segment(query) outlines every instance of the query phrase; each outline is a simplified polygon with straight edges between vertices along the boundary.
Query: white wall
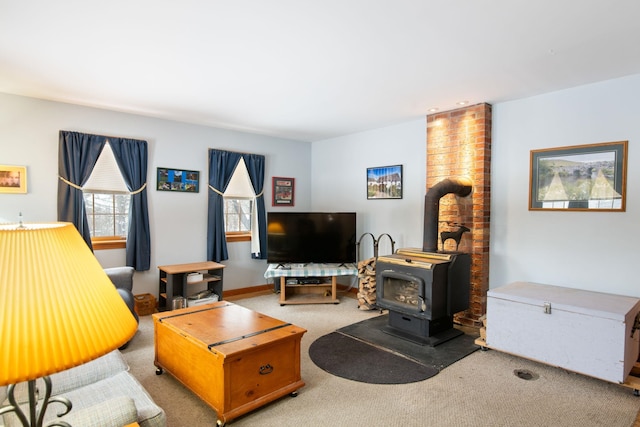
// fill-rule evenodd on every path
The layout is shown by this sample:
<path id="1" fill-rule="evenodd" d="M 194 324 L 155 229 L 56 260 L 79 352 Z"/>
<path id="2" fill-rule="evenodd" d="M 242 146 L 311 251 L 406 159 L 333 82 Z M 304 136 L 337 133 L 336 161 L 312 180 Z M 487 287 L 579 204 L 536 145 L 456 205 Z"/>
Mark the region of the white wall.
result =
<path id="1" fill-rule="evenodd" d="M 296 205 L 302 209 L 309 209 L 312 194 L 309 171 L 311 167 L 311 145 L 307 143 L 163 120 L 17 96 L 0 94 L 0 164 L 27 166 L 28 194 L 0 194 L 0 223 L 17 221 L 19 212 L 23 213 L 25 222 L 57 221 L 57 172 L 58 130 L 68 130 L 141 139 L 149 142 L 148 189 L 152 249 L 151 268 L 148 272 L 136 272 L 134 279 L 134 292 L 157 294 L 158 278 L 157 265 L 202 261 L 206 260 L 207 179 L 208 148 L 215 148 L 266 155 L 266 182 L 265 197 L 268 212 L 271 208 L 271 176 L 296 177 Z M 230 259 L 222 263 L 226 265 L 224 286 L 226 290 L 260 285 L 266 282 L 263 276 L 267 266 L 265 261 L 251 260 L 249 242 L 228 243 Z M 198 194 L 155 191 L 157 167 L 169 167 L 201 171 L 201 188 Z M 104 267 L 125 264 L 124 250 L 96 251 L 96 256 Z"/>
<path id="2" fill-rule="evenodd" d="M 640 92 L 640 75 L 628 77 L 570 89 L 521 100 L 493 105 L 493 120 L 490 288 L 521 280 L 634 296 L 640 296 L 636 263 L 640 261 L 638 244 L 640 239 L 640 129 L 638 122 L 640 107 L 637 97 Z M 626 213 L 528 211 L 528 200 L 530 150 L 536 149 L 614 141 L 629 140 Z"/>
<path id="3" fill-rule="evenodd" d="M 637 124 L 640 108 L 635 95 L 640 93 L 640 74 L 493 106 L 491 234 L 490 249 L 490 288 L 520 280 L 524 280 L 640 297 L 634 265 L 639 260 L 640 210 L 640 128 Z M 398 248 L 422 246 L 426 164 L 426 125 L 423 119 L 309 144 L 137 116 L 0 94 L 0 164 L 27 165 L 29 177 L 28 195 L 0 195 L 0 222 L 16 221 L 21 210 L 27 221 L 52 221 L 56 219 L 57 160 L 58 130 L 63 129 L 144 139 L 150 143 L 149 180 L 155 185 L 155 167 L 171 167 L 201 170 L 206 181 L 207 148 L 217 148 L 265 154 L 267 158 L 267 211 L 271 211 L 271 176 L 296 177 L 295 207 L 279 210 L 354 211 L 358 214 L 358 233 L 391 234 Z M 530 149 L 629 140 L 626 213 L 528 211 L 529 166 Z M 205 260 L 206 191 L 194 195 L 150 191 L 149 196 L 152 233 L 152 271 L 135 275 L 135 293 L 157 293 L 157 265 Z M 230 260 L 226 261 L 225 290 L 264 284 L 265 261 L 250 260 L 248 243 L 229 244 Z M 403 200 L 366 200 L 366 167 L 403 164 Z M 100 251 L 99 258 L 105 266 L 124 264 L 122 251 Z M 364 238 L 359 259 L 372 256 L 371 239 Z M 391 253 L 387 239 L 381 240 L 380 255 Z"/>
<path id="4" fill-rule="evenodd" d="M 357 215 L 358 238 L 364 233 L 372 233 L 377 240 L 382 233 L 388 233 L 396 243 L 394 248 L 422 247 L 424 197 L 426 193 L 426 118 L 384 128 L 367 131 L 313 143 L 312 148 L 312 209 L 318 211 L 355 211 Z M 367 200 L 367 167 L 390 166 L 399 164 L 403 166 L 403 198 Z M 373 246 L 371 237 L 364 237 L 361 242 L 359 261 L 373 256 Z M 391 246 L 388 237 L 380 239 L 379 255 L 391 254 Z"/>
<path id="5" fill-rule="evenodd" d="M 522 280 L 640 297 L 635 264 L 640 258 L 640 216 L 640 148 L 639 106 L 637 96 L 640 91 L 640 75 L 628 77 L 556 92 L 536 97 L 493 105 L 491 200 L 490 288 Z M 426 127 L 423 119 L 397 125 L 313 143 L 312 154 L 312 205 L 315 210 L 352 210 L 358 212 L 358 233 L 370 232 L 374 234 L 389 233 L 397 241 L 396 248 L 422 246 L 424 195 L 426 191 Z M 534 149 L 614 141 L 629 140 L 626 213 L 570 212 L 541 212 L 528 210 L 529 167 L 530 150 Z M 404 164 L 404 196 L 402 200 L 366 200 L 366 167 Z M 363 251 L 370 246 L 370 240 L 363 240 Z M 381 246 L 380 255 L 389 252 Z M 361 250 L 363 259 L 370 255 Z"/>

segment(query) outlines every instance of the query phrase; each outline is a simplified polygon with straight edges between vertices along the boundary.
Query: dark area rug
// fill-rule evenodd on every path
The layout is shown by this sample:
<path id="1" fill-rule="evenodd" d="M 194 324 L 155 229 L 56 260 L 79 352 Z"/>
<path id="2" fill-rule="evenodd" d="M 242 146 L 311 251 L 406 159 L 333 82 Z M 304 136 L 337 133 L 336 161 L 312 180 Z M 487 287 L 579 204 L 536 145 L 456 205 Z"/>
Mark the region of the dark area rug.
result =
<path id="1" fill-rule="evenodd" d="M 355 381 L 378 384 L 401 384 L 422 381 L 437 374 L 438 370 L 356 339 L 338 332 L 333 332 L 321 337 L 312 343 L 309 349 L 310 358 L 320 368 L 334 375 Z"/>
<path id="2" fill-rule="evenodd" d="M 479 349 L 475 342 L 476 335 L 463 334 L 436 346 L 423 345 L 385 333 L 383 329 L 388 323 L 388 315 L 383 315 L 347 326 L 317 339 L 309 348 L 309 356 L 317 366 L 330 373 L 345 378 L 362 382 L 380 384 L 400 384 L 421 381 L 434 376 L 441 370 Z"/>

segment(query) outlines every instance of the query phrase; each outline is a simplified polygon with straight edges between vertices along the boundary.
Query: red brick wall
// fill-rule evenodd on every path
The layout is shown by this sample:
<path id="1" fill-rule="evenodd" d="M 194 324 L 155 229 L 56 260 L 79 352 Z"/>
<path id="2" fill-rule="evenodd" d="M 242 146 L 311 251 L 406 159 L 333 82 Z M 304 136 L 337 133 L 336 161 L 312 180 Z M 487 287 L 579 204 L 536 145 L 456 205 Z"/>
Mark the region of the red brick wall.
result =
<path id="1" fill-rule="evenodd" d="M 467 226 L 471 231 L 463 234 L 458 251 L 472 254 L 471 276 L 470 309 L 455 316 L 455 321 L 461 324 L 479 326 L 478 318 L 486 312 L 486 296 L 488 288 L 490 208 L 491 121 L 492 110 L 491 105 L 483 103 L 450 111 L 427 115 L 427 190 L 445 178 L 467 177 L 471 179 L 473 189 L 470 196 L 462 197 L 451 194 L 444 196 L 440 201 L 438 232 L 458 230 L 457 223 Z M 454 240 L 448 240 L 443 248 L 439 241 L 439 250 L 456 251 Z"/>

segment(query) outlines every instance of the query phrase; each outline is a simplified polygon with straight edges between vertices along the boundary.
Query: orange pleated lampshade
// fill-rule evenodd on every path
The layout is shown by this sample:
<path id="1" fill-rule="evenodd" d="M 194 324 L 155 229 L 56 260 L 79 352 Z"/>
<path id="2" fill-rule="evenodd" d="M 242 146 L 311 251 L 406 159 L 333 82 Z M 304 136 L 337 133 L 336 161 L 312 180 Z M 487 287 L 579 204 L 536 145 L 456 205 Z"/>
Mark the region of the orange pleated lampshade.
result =
<path id="1" fill-rule="evenodd" d="M 73 225 L 69 223 L 48 223 L 50 224 L 0 225 L 0 385 L 13 384 L 34 379 L 73 367 L 97 358 L 125 344 L 136 333 L 137 323 L 98 261 Z"/>

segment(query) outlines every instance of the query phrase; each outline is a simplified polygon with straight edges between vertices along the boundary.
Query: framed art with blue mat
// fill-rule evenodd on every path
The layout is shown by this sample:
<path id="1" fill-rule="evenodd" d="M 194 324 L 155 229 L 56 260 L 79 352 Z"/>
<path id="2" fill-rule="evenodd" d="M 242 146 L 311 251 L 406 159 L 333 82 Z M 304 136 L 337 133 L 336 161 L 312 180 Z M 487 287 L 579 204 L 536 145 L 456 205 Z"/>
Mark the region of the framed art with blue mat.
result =
<path id="1" fill-rule="evenodd" d="M 159 191 L 184 192 L 188 192 L 195 193 L 199 192 L 199 171 L 175 169 L 169 168 L 157 168 L 157 185 L 156 189 Z"/>

